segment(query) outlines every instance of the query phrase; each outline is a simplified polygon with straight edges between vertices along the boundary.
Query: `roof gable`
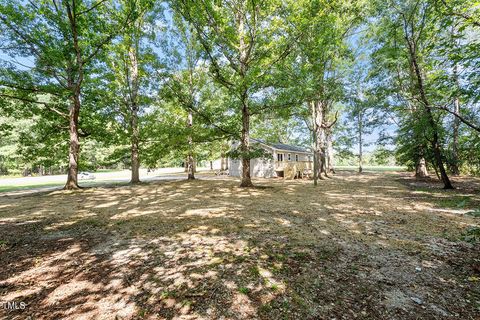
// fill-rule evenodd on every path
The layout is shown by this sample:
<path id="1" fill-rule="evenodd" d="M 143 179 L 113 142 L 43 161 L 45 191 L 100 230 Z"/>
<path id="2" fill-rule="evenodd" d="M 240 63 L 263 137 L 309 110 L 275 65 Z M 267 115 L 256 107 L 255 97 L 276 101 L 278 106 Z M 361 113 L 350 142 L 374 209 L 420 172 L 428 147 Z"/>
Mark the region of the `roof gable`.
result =
<path id="1" fill-rule="evenodd" d="M 260 143 L 273 149 L 279 150 L 282 151 L 299 152 L 304 153 L 312 153 L 306 149 L 301 147 L 295 146 L 279 143 L 267 143 L 261 140 L 252 138 L 251 140 Z"/>

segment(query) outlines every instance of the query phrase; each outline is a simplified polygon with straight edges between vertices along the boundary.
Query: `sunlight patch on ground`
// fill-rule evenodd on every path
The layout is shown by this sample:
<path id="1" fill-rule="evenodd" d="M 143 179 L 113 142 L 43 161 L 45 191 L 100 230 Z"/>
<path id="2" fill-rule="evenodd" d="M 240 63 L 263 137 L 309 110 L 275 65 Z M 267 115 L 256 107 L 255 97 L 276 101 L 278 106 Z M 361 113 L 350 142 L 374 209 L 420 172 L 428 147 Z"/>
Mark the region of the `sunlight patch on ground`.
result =
<path id="1" fill-rule="evenodd" d="M 307 181 L 298 180 L 289 182 L 279 179 L 260 179 L 255 182 L 272 188 L 240 189 L 237 181 L 228 178 L 206 181 L 164 183 L 66 192 L 60 191 L 40 197 L 9 199 L 0 209 L 0 253 L 10 277 L 0 278 L 3 299 L 25 299 L 32 307 L 28 311 L 59 318 L 112 319 L 123 318 L 216 319 L 251 318 L 279 319 L 288 314 L 297 319 L 326 318 L 333 313 L 353 309 L 357 315 L 367 312 L 365 317 L 378 318 L 377 310 L 387 316 L 442 316 L 441 309 L 470 308 L 464 297 L 475 292 L 474 283 L 466 280 L 473 273 L 466 261 L 466 253 L 477 249 L 456 240 L 467 226 L 478 225 L 478 219 L 435 207 L 436 197 L 415 194 L 400 183 L 372 175 L 339 175 L 315 188 Z M 428 314 L 414 302 L 403 310 L 400 303 L 408 292 L 414 293 L 430 292 L 435 308 L 428 304 Z M 466 272 L 451 263 L 463 260 Z"/>

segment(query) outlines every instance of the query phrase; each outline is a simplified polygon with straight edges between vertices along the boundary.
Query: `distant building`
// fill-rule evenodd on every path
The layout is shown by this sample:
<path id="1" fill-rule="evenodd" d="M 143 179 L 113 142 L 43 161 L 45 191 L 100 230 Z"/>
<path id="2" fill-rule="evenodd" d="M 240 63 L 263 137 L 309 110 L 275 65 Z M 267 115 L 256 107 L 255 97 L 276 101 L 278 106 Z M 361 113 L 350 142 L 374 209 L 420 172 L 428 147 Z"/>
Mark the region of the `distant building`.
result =
<path id="1" fill-rule="evenodd" d="M 256 158 L 250 160 L 250 173 L 252 177 L 261 177 L 266 178 L 279 177 L 283 177 L 291 179 L 295 177 L 302 177 L 311 173 L 313 165 L 313 153 L 304 148 L 280 143 L 268 143 L 255 139 L 251 139 L 250 143 L 262 148 L 272 155 L 270 159 Z M 242 175 L 242 163 L 241 159 L 233 159 L 229 158 L 229 175 L 239 177 Z M 232 145 L 238 147 L 238 141 Z"/>

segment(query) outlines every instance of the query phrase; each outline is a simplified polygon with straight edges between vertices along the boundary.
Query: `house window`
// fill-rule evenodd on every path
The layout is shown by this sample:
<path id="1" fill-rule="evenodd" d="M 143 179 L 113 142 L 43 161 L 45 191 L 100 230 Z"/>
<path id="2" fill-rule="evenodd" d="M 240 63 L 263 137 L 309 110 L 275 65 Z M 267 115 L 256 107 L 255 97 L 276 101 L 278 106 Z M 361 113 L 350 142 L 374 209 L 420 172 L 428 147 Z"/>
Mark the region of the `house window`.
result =
<path id="1" fill-rule="evenodd" d="M 288 161 L 291 161 L 291 155 L 292 154 L 288 153 Z"/>
<path id="2" fill-rule="evenodd" d="M 278 155 L 277 153 L 277 160 L 279 161 L 283 161 L 283 154 L 279 153 Z"/>
<path id="3" fill-rule="evenodd" d="M 295 157 L 295 161 L 298 162 L 299 160 L 298 154 L 296 154 Z"/>

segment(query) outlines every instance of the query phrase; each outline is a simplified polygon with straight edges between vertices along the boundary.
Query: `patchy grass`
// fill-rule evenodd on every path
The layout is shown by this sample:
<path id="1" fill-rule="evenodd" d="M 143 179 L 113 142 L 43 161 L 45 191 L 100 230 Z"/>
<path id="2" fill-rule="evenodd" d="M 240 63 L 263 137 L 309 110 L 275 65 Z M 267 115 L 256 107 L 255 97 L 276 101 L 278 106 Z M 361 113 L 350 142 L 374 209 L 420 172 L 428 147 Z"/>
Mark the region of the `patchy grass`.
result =
<path id="1" fill-rule="evenodd" d="M 19 191 L 22 190 L 39 189 L 50 187 L 56 187 L 60 188 L 64 186 L 66 182 L 53 182 L 51 183 L 35 183 L 23 185 L 15 186 L 0 186 L 0 194 L 3 192 Z M 128 182 L 113 180 L 79 180 L 79 185 L 84 188 L 105 187 L 111 187 L 128 186 L 129 184 Z"/>
<path id="2" fill-rule="evenodd" d="M 320 187 L 314 188 L 310 181 L 256 180 L 260 188 L 244 189 L 238 187 L 239 181 L 227 177 L 205 180 L 147 183 L 141 185 L 54 192 L 20 197 L 0 196 L 0 301 L 22 301 L 28 304 L 26 310 L 0 311 L 0 317 L 46 319 L 58 318 L 81 319 L 332 319 L 477 319 L 480 313 L 480 250 L 472 232 L 479 227 L 479 218 L 466 214 L 479 206 L 478 180 L 458 178 L 458 190 L 444 191 L 436 181 L 418 182 L 405 173 L 373 173 L 359 174 L 340 172 L 335 178 L 322 181 Z"/>
<path id="3" fill-rule="evenodd" d="M 464 233 L 462 239 L 465 241 L 473 243 L 479 243 L 480 241 L 480 228 L 478 227 L 473 226 L 468 228 L 467 229 Z"/>
<path id="4" fill-rule="evenodd" d="M 7 192 L 21 190 L 26 190 L 36 188 L 52 187 L 56 186 L 60 186 L 63 184 L 57 183 L 46 183 L 40 184 L 42 183 L 38 184 L 34 184 L 15 186 L 0 186 L 0 193 L 3 192 Z"/>
<path id="5" fill-rule="evenodd" d="M 475 209 L 477 210 L 473 210 L 466 213 L 468 215 L 476 218 L 480 218 L 480 209 Z"/>
<path id="6" fill-rule="evenodd" d="M 461 209 L 467 207 L 471 201 L 471 197 L 467 196 L 453 196 L 451 197 L 441 198 L 438 203 L 439 208 L 440 207 L 453 208 L 459 208 Z"/>
<path id="7" fill-rule="evenodd" d="M 408 169 L 406 167 L 400 166 L 363 166 L 362 168 L 363 172 L 400 172 L 405 171 Z M 337 166 L 335 167 L 338 171 L 339 170 L 358 171 L 358 166 Z"/>

